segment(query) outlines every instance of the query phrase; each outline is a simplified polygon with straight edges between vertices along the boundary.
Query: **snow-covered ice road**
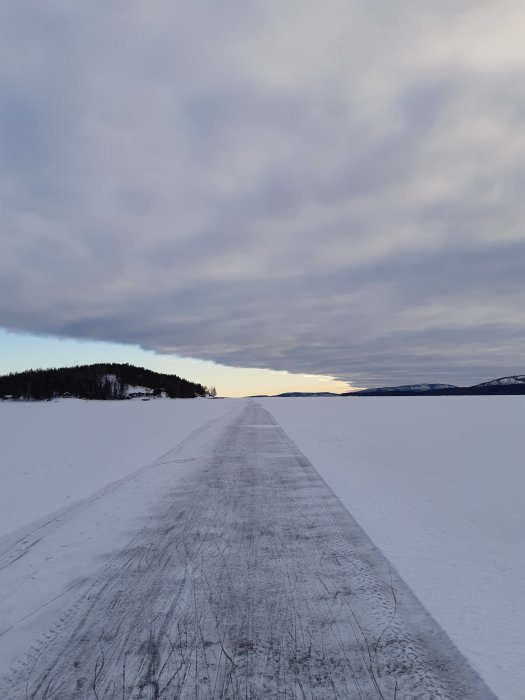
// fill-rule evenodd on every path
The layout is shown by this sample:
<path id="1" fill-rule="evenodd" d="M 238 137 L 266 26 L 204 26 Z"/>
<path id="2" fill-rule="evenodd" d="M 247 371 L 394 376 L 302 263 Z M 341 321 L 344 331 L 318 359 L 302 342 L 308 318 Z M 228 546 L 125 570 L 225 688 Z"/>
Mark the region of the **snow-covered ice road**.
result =
<path id="1" fill-rule="evenodd" d="M 54 628 L 26 658 L 0 679 L 0 697 L 4 700 L 25 700 L 190 698 L 194 699 L 277 698 L 312 700 L 316 698 L 461 699 L 494 697 L 384 559 L 311 465 L 267 411 L 253 401 L 229 420 L 208 458 L 197 464 L 191 477 L 164 498 L 155 515 L 125 549 L 112 556 Z"/>

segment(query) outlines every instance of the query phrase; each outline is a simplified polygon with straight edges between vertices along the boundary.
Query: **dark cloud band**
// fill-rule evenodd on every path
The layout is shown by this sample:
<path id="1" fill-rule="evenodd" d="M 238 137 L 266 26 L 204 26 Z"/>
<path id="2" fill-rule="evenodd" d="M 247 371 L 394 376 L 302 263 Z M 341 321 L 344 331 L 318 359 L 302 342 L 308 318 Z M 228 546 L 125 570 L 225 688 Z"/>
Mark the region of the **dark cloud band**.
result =
<path id="1" fill-rule="evenodd" d="M 361 386 L 382 382 L 431 381 L 471 382 L 521 370 L 525 341 L 522 273 L 525 254 L 522 151 L 524 147 L 521 36 L 513 30 L 525 16 L 513 2 L 467 5 L 462 12 L 443 4 L 409 3 L 412 12 L 392 8 L 391 3 L 337 3 L 330 9 L 315 3 L 223 3 L 220 10 L 198 3 L 115 3 L 101 11 L 58 1 L 46 7 L 35 1 L 21 12 L 19 3 L 9 0 L 0 9 L 0 92 L 2 249 L 0 259 L 0 324 L 9 329 L 138 344 L 159 352 L 173 352 L 228 364 L 337 376 Z"/>

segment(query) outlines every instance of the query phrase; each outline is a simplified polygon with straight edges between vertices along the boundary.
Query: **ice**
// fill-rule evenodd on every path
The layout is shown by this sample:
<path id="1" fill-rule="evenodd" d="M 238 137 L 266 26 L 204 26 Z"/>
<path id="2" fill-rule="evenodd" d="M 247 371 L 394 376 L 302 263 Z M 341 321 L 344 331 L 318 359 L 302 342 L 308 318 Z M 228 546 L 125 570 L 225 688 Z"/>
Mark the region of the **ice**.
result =
<path id="1" fill-rule="evenodd" d="M 501 699 L 523 700 L 525 683 L 525 620 L 524 476 L 521 440 L 525 396 L 461 397 L 379 397 L 258 399 L 292 438 L 452 640 Z M 32 644 L 77 600 L 92 576 L 144 526 L 166 493 L 176 493 L 200 460 L 209 455 L 228 418 L 247 404 L 243 401 L 172 400 L 92 402 L 69 399 L 56 402 L 0 402 L 0 554 L 9 564 L 0 575 L 0 673 Z"/>
<path id="2" fill-rule="evenodd" d="M 309 459 L 435 618 L 500 698 L 517 700 L 525 698 L 525 594 L 525 474 L 522 443 L 525 396 L 459 397 L 352 397 L 337 399 L 260 399 Z"/>

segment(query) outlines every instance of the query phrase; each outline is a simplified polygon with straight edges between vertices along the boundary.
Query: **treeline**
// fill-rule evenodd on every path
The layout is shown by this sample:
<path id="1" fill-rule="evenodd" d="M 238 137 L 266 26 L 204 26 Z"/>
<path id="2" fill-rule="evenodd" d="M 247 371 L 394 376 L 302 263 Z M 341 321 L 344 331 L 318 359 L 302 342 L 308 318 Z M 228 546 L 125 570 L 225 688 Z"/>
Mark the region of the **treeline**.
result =
<path id="1" fill-rule="evenodd" d="M 162 391 L 171 398 L 192 398 L 208 394 L 206 386 L 186 380 L 175 375 L 164 374 L 127 364 L 114 364 L 108 363 L 77 366 L 73 367 L 31 370 L 0 376 L 0 398 L 8 396 L 19 399 L 45 400 L 66 395 L 87 399 L 127 399 L 127 387 L 146 387 L 159 396 Z"/>

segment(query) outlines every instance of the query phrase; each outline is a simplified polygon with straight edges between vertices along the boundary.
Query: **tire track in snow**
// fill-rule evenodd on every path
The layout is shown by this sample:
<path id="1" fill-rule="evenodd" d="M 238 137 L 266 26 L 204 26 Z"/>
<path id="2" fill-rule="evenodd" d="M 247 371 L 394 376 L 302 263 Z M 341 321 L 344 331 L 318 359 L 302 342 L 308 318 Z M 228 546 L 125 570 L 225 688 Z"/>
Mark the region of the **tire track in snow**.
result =
<path id="1" fill-rule="evenodd" d="M 112 559 L 66 617 L 66 621 L 0 683 L 3 698 L 40 700 L 82 698 L 138 700 L 156 698 L 249 699 L 270 698 L 310 700 L 328 698 L 391 699 L 433 698 L 444 700 L 493 697 L 335 497 L 319 475 L 268 412 L 252 401 L 238 418 L 226 428 L 208 462 L 160 506 L 159 513 L 129 546 Z"/>

